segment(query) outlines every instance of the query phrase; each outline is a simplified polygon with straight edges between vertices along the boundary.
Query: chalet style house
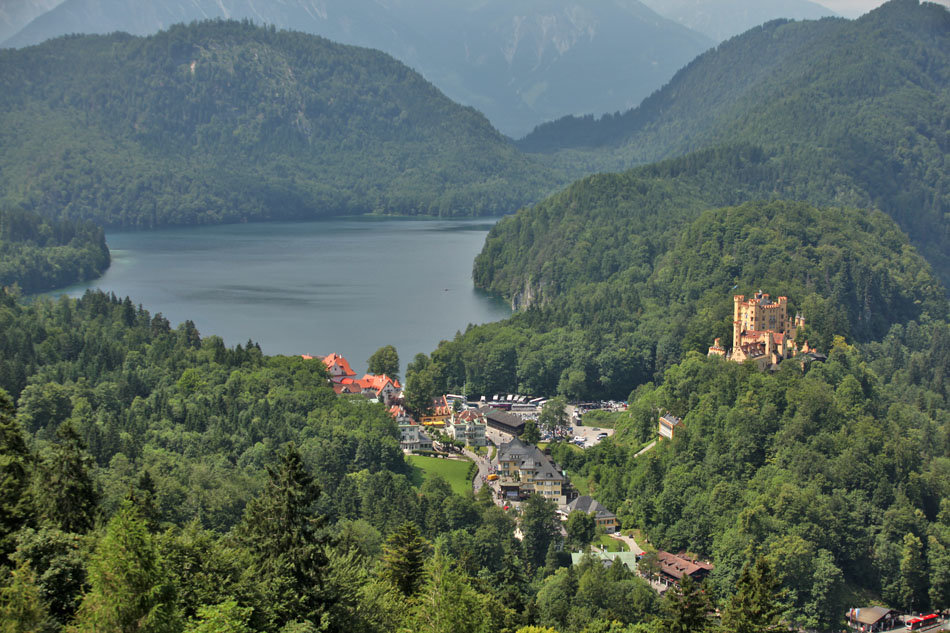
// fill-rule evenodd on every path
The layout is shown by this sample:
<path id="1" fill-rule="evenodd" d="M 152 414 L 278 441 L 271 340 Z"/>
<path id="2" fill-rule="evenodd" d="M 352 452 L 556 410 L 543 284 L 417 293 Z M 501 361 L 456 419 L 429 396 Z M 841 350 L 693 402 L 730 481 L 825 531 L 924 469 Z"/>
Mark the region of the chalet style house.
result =
<path id="1" fill-rule="evenodd" d="M 352 370 L 346 358 L 339 354 L 333 353 L 325 356 L 300 355 L 307 360 L 320 360 L 325 366 L 330 377 L 331 386 L 338 395 L 345 394 L 360 394 L 368 398 L 377 400 L 387 405 L 391 404 L 397 399 L 402 388 L 398 381 L 385 375 L 366 374 L 360 379 L 355 379 L 356 373 Z"/>
<path id="2" fill-rule="evenodd" d="M 613 533 L 620 527 L 616 515 L 590 496 L 584 495 L 576 498 L 561 508 L 559 511 L 565 521 L 573 511 L 579 511 L 593 515 L 596 525 L 603 528 L 606 533 Z"/>

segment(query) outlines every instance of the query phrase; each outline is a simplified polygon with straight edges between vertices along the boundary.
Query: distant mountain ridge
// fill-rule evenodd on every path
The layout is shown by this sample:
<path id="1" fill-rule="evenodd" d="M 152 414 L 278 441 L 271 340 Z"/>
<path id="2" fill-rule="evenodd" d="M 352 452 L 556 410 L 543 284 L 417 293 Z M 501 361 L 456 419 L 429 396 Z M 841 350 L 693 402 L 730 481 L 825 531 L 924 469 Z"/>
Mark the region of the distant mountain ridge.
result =
<path id="1" fill-rule="evenodd" d="M 720 42 L 769 21 L 781 18 L 801 20 L 835 16 L 834 12 L 818 3 L 802 0 L 644 0 L 644 4 L 663 16 L 696 31 L 706 35 L 715 41 Z"/>
<path id="2" fill-rule="evenodd" d="M 12 37 L 33 20 L 57 6 L 63 0 L 4 0 L 0 5 L 0 42 Z"/>
<path id="3" fill-rule="evenodd" d="M 25 49 L 0 51 L 0 201 L 55 217 L 95 220 L 103 225 L 139 227 L 276 219 L 300 219 L 358 213 L 460 215 L 503 214 L 537 198 L 554 185 L 553 176 L 527 159 L 478 112 L 455 104 L 405 65 L 378 51 L 336 44 L 316 36 L 254 26 L 247 22 L 215 21 L 175 27 L 144 39 L 123 34 L 64 37 Z"/>
<path id="4" fill-rule="evenodd" d="M 65 34 L 126 32 L 145 36 L 176 23 L 213 18 L 243 19 L 316 34 L 338 42 L 381 49 L 420 71 L 452 99 L 479 109 L 503 132 L 521 136 L 539 123 L 573 113 L 613 111 L 632 107 L 674 75 L 676 70 L 715 43 L 709 38 L 660 16 L 636 0 L 608 0 L 594 3 L 577 0 L 488 0 L 467 5 L 431 0 L 280 0 L 264 3 L 247 0 L 67 0 L 2 43 L 9 47 L 23 47 Z"/>

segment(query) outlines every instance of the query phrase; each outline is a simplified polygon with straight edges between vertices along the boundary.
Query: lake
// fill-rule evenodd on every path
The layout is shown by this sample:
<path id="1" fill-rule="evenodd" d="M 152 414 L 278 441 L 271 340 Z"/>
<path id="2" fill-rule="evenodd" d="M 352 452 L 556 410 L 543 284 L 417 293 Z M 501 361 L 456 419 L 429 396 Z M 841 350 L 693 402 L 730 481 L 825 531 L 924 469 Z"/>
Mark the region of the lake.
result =
<path id="1" fill-rule="evenodd" d="M 203 336 L 217 334 L 230 346 L 254 339 L 267 354 L 344 354 L 357 372 L 365 371 L 367 358 L 379 347 L 389 344 L 396 346 L 403 368 L 419 352 L 430 353 L 442 339 L 451 338 L 470 323 L 477 324 L 504 319 L 512 313 L 505 302 L 473 288 L 471 273 L 473 261 L 495 219 L 419 219 L 362 217 L 297 223 L 266 223 L 165 229 L 143 232 L 117 232 L 106 235 L 113 258 L 111 268 L 100 279 L 47 294 L 79 296 L 88 288 L 101 288 L 162 314 L 174 325 L 191 318 Z"/>

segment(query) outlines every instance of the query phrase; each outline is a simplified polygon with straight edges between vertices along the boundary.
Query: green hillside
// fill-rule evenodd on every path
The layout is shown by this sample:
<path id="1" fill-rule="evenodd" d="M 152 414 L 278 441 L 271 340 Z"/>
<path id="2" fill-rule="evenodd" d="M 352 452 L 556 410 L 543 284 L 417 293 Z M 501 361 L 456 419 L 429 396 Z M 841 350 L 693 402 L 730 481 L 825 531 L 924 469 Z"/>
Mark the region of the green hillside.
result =
<path id="1" fill-rule="evenodd" d="M 788 201 L 756 202 L 700 212 L 692 184 L 666 180 L 635 180 L 629 175 L 595 177 L 568 190 L 560 198 L 591 201 L 596 194 L 604 194 L 602 208 L 626 218 L 627 231 L 596 242 L 578 227 L 565 225 L 553 231 L 574 234 L 574 248 L 553 244 L 565 254 L 550 261 L 551 270 L 564 273 L 563 282 L 551 279 L 559 294 L 534 304 L 505 321 L 470 328 L 450 341 L 444 341 L 428 360 L 412 364 L 406 377 L 411 391 L 419 371 L 435 383 L 437 391 L 489 394 L 507 390 L 546 394 L 561 393 L 573 399 L 624 398 L 634 386 L 655 380 L 692 350 L 704 353 L 716 336 L 731 345 L 732 295 L 762 290 L 788 296 L 793 308 L 806 314 L 810 344 L 826 350 L 838 334 L 850 341 L 866 342 L 883 339 L 893 325 L 923 319 L 945 321 L 949 312 L 944 288 L 893 221 L 880 212 L 834 207 L 819 208 Z M 544 228 L 525 221 L 542 215 L 519 214 L 514 220 L 526 240 Z M 697 219 L 677 225 L 669 210 L 691 202 Z M 612 205 L 611 184 L 615 195 L 640 190 L 639 196 L 630 194 L 629 207 Z M 601 216 L 592 216 L 587 224 L 598 224 Z"/>
<path id="2" fill-rule="evenodd" d="M 631 111 L 598 119 L 567 118 L 541 127 L 519 143 L 523 150 L 548 153 L 547 159 L 579 172 L 601 169 L 615 170 L 725 144 L 750 143 L 793 162 L 802 172 L 790 180 L 808 194 L 805 177 L 818 172 L 823 180 L 838 179 L 844 184 L 842 194 L 881 209 L 895 219 L 945 280 L 950 279 L 950 222 L 947 217 L 949 183 L 947 122 L 950 115 L 950 12 L 943 7 L 914 0 L 892 0 L 857 20 L 829 19 L 801 22 L 774 21 L 733 38 L 688 64 L 669 84 Z M 786 189 L 788 181 L 762 184 Z"/>
<path id="3" fill-rule="evenodd" d="M 108 226 L 132 227 L 314 217 L 366 212 L 450 215 L 502 214 L 538 197 L 552 182 L 547 172 L 526 159 L 476 111 L 456 105 L 407 67 L 377 51 L 334 44 L 316 36 L 220 21 L 177 26 L 146 39 L 124 35 L 64 37 L 34 47 L 0 53 L 0 199 L 53 217 L 94 220 Z"/>
<path id="4" fill-rule="evenodd" d="M 90 222 L 79 223 L 62 220 L 49 220 L 32 213 L 14 210 L 0 210 L 0 287 L 18 285 L 21 290 L 30 293 L 62 287 L 99 276 L 110 265 L 110 256 L 103 230 Z"/>

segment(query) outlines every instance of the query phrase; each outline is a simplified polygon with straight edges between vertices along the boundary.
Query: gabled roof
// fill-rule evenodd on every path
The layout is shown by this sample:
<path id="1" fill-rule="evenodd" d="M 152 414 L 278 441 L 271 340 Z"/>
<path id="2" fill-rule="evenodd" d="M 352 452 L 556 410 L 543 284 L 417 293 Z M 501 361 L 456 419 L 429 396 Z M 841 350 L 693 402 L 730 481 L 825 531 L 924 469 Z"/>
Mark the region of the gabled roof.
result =
<path id="1" fill-rule="evenodd" d="M 401 387 L 398 382 L 384 374 L 380 375 L 367 374 L 357 381 L 363 389 L 371 389 L 377 393 L 384 389 L 387 383 L 391 383 L 395 389 L 400 389 Z"/>
<path id="2" fill-rule="evenodd" d="M 662 573 L 674 579 L 679 580 L 685 574 L 692 577 L 699 575 L 703 575 L 712 569 L 711 565 L 686 558 L 667 552 L 661 550 L 657 552 L 657 558 L 659 562 Z"/>
<path id="3" fill-rule="evenodd" d="M 500 446 L 496 458 L 498 462 L 515 462 L 520 471 L 534 471 L 534 479 L 542 479 L 548 481 L 564 481 L 565 477 L 555 467 L 549 458 L 539 449 L 535 446 L 527 444 L 515 437 L 510 441 Z"/>
<path id="4" fill-rule="evenodd" d="M 872 607 L 864 607 L 854 610 L 854 615 L 853 619 L 863 624 L 870 625 L 875 624 L 890 614 L 897 615 L 895 610 L 879 606 Z M 852 614 L 849 611 L 849 616 Z"/>
<path id="5" fill-rule="evenodd" d="M 485 421 L 482 415 L 480 415 L 476 410 L 468 409 L 458 413 L 458 414 L 454 416 L 457 422 L 475 423 L 484 423 Z"/>
<path id="6" fill-rule="evenodd" d="M 608 509 L 590 496 L 585 495 L 576 498 L 565 507 L 568 513 L 578 510 L 590 514 L 592 513 L 601 518 L 616 517 Z"/>
<path id="7" fill-rule="evenodd" d="M 329 371 L 333 366 L 338 366 L 343 370 L 343 374 L 347 376 L 354 376 L 357 374 L 351 368 L 347 360 L 343 356 L 336 353 L 332 353 L 322 358 L 321 359 Z"/>
<path id="8" fill-rule="evenodd" d="M 517 438 L 513 438 L 512 440 L 500 446 L 496 457 L 497 461 L 522 461 L 529 452 L 529 446 Z"/>

